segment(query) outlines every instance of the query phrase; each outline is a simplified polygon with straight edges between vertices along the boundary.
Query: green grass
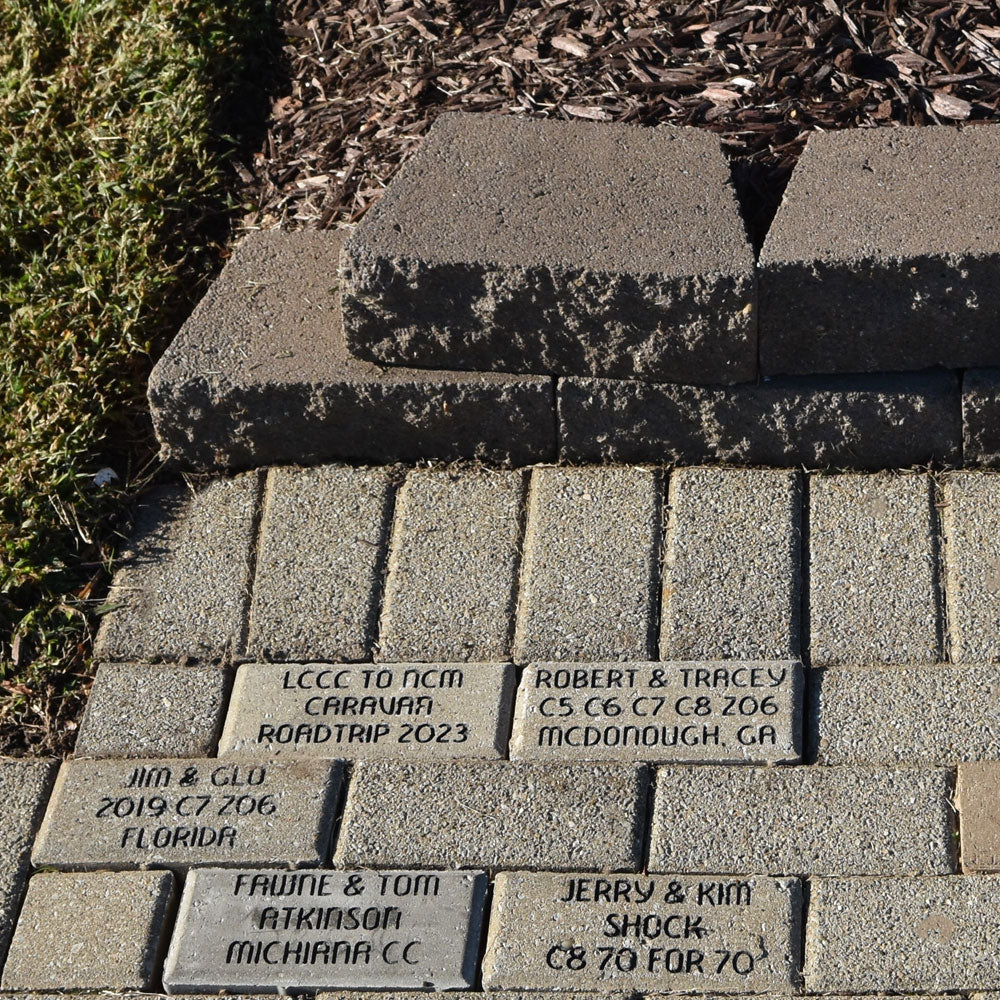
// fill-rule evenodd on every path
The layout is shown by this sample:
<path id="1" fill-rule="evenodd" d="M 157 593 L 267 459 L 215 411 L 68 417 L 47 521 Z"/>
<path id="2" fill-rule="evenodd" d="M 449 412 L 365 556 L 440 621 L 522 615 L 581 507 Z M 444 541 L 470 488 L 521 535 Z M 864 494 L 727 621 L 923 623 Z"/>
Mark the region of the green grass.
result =
<path id="1" fill-rule="evenodd" d="M 240 139 L 260 121 L 274 31 L 267 0 L 4 0 L 0 7 L 0 752 L 65 749 L 65 723 L 73 717 L 87 683 L 89 640 L 99 613 L 106 571 L 128 501 L 155 469 L 154 448 L 145 415 L 145 381 L 151 364 L 216 269 L 228 232 L 234 174 L 227 161 Z M 119 478 L 99 486 L 94 476 L 108 466 Z"/>

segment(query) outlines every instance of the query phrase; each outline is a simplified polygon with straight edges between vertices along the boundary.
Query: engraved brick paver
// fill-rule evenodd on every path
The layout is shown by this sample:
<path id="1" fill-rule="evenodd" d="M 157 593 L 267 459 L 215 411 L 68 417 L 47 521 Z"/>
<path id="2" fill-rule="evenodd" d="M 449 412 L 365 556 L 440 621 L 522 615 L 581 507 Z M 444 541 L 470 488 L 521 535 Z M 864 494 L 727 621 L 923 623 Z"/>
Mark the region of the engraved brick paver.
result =
<path id="1" fill-rule="evenodd" d="M 525 473 L 482 470 L 459 472 L 417 469 L 410 472 L 398 494 L 379 637 L 379 657 L 390 661 L 495 661 L 508 659 L 516 592 L 521 524 L 527 481 Z"/>
<path id="2" fill-rule="evenodd" d="M 220 753 L 290 753 L 332 758 L 497 758 L 505 755 L 514 691 L 514 667 L 509 664 L 376 664 L 243 665 L 238 670 L 226 726 L 220 742 Z"/>
<path id="3" fill-rule="evenodd" d="M 309 469 L 271 469 L 268 478 L 250 621 L 248 653 L 251 658 L 289 660 L 362 660 L 370 658 L 378 610 L 380 575 L 386 547 L 392 476 L 390 469 L 326 466 Z"/>
<path id="4" fill-rule="evenodd" d="M 662 767 L 657 770 L 649 856 L 649 870 L 783 875 L 910 874 L 945 874 L 954 870 L 953 820 L 950 771 L 944 768 L 831 768 L 825 767 L 741 768 L 704 765 L 688 767 Z"/>
<path id="5" fill-rule="evenodd" d="M 467 988 L 473 984 L 486 885 L 485 875 L 475 872 L 386 871 L 357 872 L 208 869 L 195 870 L 187 877 L 174 934 L 164 969 L 164 984 L 173 993 L 236 991 L 312 990 L 338 988 Z"/>
<path id="6" fill-rule="evenodd" d="M 572 760 L 773 763 L 798 761 L 800 754 L 802 667 L 795 662 L 722 662 L 573 664 L 557 663 L 529 665 L 522 674 L 511 742 L 511 759 L 527 760 Z"/>
<path id="7" fill-rule="evenodd" d="M 802 893 L 797 879 L 745 878 L 674 875 L 640 876 L 503 872 L 496 877 L 489 938 L 483 964 L 483 984 L 488 990 L 545 988 L 559 990 L 643 989 L 652 992 L 714 989 L 737 992 L 792 990 L 798 985 Z"/>
<path id="8" fill-rule="evenodd" d="M 175 900 L 175 879 L 169 872 L 39 873 L 31 881 L 2 977 L 3 990 L 148 990 L 156 986 L 160 961 Z"/>
<path id="9" fill-rule="evenodd" d="M 966 872 L 1000 872 L 1000 761 L 987 762 L 970 762 L 959 765 L 956 789 L 956 802 L 959 813 L 962 870 Z"/>
<path id="10" fill-rule="evenodd" d="M 342 866 L 398 867 L 404 857 L 409 865 L 436 866 L 625 870 L 639 865 L 645 818 L 647 779 L 645 769 L 633 766 L 482 763 L 403 764 L 360 761 L 354 767 L 334 860 Z"/>
<path id="11" fill-rule="evenodd" d="M 1000 964 L 996 960 L 996 942 L 1000 929 L 996 900 L 1000 891 L 1000 876 L 960 876 L 947 878 L 835 878 L 811 880 L 805 948 L 805 987 L 807 992 L 867 993 L 978 990 L 1000 989 Z"/>
<path id="12" fill-rule="evenodd" d="M 1000 659 L 1000 549 L 996 543 L 1000 534 L 1000 476 L 986 473 L 955 473 L 944 481 L 941 517 L 945 540 L 946 587 L 950 657 L 957 662 L 995 662 Z"/>
<path id="13" fill-rule="evenodd" d="M 741 470 L 690 467 L 671 474 L 662 591 L 660 654 L 662 659 L 796 659 L 800 653 L 799 615 L 801 602 L 800 560 L 802 495 L 799 475 L 791 471 Z"/>
<path id="14" fill-rule="evenodd" d="M 222 760 L 73 760 L 63 763 L 32 856 L 33 865 L 75 869 L 120 868 L 160 865 L 182 868 L 196 864 L 316 864 L 327 860 L 333 819 L 340 791 L 342 768 L 338 761 L 287 760 L 235 757 Z"/>
<path id="15" fill-rule="evenodd" d="M 214 751 L 222 721 L 229 681 L 225 673 L 216 666 L 203 667 L 136 664 L 102 664 L 97 671 L 75 746 L 77 757 L 163 757 L 204 756 Z"/>
<path id="16" fill-rule="evenodd" d="M 995 666 L 939 665 L 902 667 L 873 671 L 869 666 L 833 667 L 811 672 L 811 691 L 809 751 L 820 764 L 954 764 L 960 761 L 1000 760 L 1000 674 Z"/>
<path id="17" fill-rule="evenodd" d="M 98 660 L 123 661 L 185 660 L 219 661 L 235 652 L 242 633 L 254 535 L 254 516 L 260 497 L 260 475 L 253 473 L 215 481 L 192 495 L 181 489 L 162 491 L 139 504 L 136 534 L 121 557 L 107 603 L 112 609 L 105 615 L 94 647 Z"/>
<path id="18" fill-rule="evenodd" d="M 37 830 L 43 816 L 48 795 L 57 771 L 56 761 L 35 761 L 0 759 L 0 966 L 6 953 L 28 879 L 31 847 Z"/>
<path id="19" fill-rule="evenodd" d="M 653 658 L 661 496 L 660 476 L 656 471 L 638 468 L 536 468 L 532 476 L 513 657 L 520 663 L 535 660 L 641 660 Z"/>
<path id="20" fill-rule="evenodd" d="M 937 543 L 932 483 L 928 475 L 840 475 L 810 478 L 809 549 L 810 652 L 812 665 L 933 663 L 941 660 Z"/>

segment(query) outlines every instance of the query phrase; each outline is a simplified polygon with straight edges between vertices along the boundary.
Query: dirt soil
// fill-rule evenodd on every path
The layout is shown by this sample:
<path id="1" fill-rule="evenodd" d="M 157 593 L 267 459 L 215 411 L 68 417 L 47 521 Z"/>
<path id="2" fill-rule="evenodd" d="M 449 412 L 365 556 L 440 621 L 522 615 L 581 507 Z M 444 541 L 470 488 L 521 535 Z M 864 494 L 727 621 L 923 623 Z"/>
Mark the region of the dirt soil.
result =
<path id="1" fill-rule="evenodd" d="M 908 124 L 971 124 L 1000 120 L 1000 3 L 814 2 L 798 4 L 730 2 L 675 4 L 557 0 L 535 3 L 495 0 L 285 0 L 279 11 L 286 37 L 288 88 L 275 102 L 265 145 L 239 171 L 256 208 L 245 221 L 246 226 L 331 227 L 360 219 L 439 113 L 455 109 L 548 117 L 698 126 L 720 134 L 729 156 L 751 235 L 759 246 L 807 134 L 812 130 Z"/>

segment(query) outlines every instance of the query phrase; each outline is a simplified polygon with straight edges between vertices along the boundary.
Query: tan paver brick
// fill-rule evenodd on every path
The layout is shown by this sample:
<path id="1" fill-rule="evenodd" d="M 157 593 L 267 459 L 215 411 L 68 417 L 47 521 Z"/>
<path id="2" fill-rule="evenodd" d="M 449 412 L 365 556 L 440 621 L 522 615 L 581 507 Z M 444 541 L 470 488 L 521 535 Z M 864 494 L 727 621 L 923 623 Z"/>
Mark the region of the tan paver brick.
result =
<path id="1" fill-rule="evenodd" d="M 685 468 L 671 474 L 668 495 L 669 512 L 663 573 L 660 644 L 660 659 L 703 660 L 734 658 L 753 660 L 796 659 L 800 654 L 801 573 L 800 569 L 802 494 L 800 475 L 788 470 Z"/>
<path id="2" fill-rule="evenodd" d="M 877 665 L 938 662 L 942 656 L 937 547 L 932 481 L 925 474 L 812 476 L 810 480 L 809 553 L 811 665 L 817 666 L 863 663 Z"/>
<path id="3" fill-rule="evenodd" d="M 411 866 L 628 870 L 640 864 L 648 781 L 645 768 L 599 764 L 534 764 L 497 762 L 413 763 L 359 761 L 353 769 L 334 861 L 344 867 L 400 867 L 402 858 Z"/>
<path id="4" fill-rule="evenodd" d="M 538 467 L 533 472 L 529 493 L 528 514 L 513 657 L 518 662 L 557 660 L 645 660 L 654 655 L 661 492 L 660 473 L 650 469 L 621 467 L 562 468 Z"/>
<path id="5" fill-rule="evenodd" d="M 956 801 L 959 813 L 962 870 L 966 872 L 1000 872 L 1000 762 L 968 762 L 959 765 L 956 789 Z"/>
<path id="6" fill-rule="evenodd" d="M 482 470 L 463 471 L 415 469 L 410 472 L 397 497 L 379 636 L 379 658 L 390 661 L 500 661 L 508 659 L 515 606 L 522 516 L 527 482 L 525 473 Z"/>

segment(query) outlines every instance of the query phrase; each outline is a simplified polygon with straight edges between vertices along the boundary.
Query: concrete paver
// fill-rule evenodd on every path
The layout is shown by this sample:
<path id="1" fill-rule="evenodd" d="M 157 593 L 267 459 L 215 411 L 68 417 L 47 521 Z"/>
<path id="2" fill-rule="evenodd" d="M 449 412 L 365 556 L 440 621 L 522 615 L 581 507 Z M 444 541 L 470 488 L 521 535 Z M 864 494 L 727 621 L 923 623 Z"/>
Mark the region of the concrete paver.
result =
<path id="1" fill-rule="evenodd" d="M 536 764 L 495 762 L 410 764 L 360 761 L 354 767 L 334 860 L 345 867 L 393 867 L 405 856 L 409 865 L 428 866 L 620 870 L 636 868 L 640 860 L 646 809 L 647 775 L 643 767 L 596 764 Z"/>
<path id="2" fill-rule="evenodd" d="M 799 475 L 793 471 L 742 470 L 700 467 L 676 469 L 670 477 L 661 607 L 660 655 L 662 659 L 705 660 L 735 658 L 747 660 L 791 660 L 800 656 L 802 490 Z"/>
<path id="3" fill-rule="evenodd" d="M 716 138 L 696 129 L 532 120 L 481 114 L 440 115 L 417 151 L 345 244 L 343 311 L 348 345 L 354 355 L 383 363 L 726 383 L 752 380 L 756 373 L 755 288 L 753 258 L 731 186 L 729 169 Z M 621 184 L 629 184 L 629 211 L 622 211 Z"/>
<path id="4" fill-rule="evenodd" d="M 301 760 L 264 760 L 247 756 L 224 759 L 70 760 L 62 765 L 31 857 L 34 866 L 74 869 L 123 869 L 153 865 L 183 868 L 197 864 L 247 865 L 254 864 L 320 864 L 328 859 L 333 820 L 342 782 L 342 767 L 339 761 Z"/>
<path id="5" fill-rule="evenodd" d="M 512 664 L 406 664 L 350 666 L 342 664 L 276 665 L 247 664 L 239 668 L 219 753 L 288 754 L 351 759 L 487 759 L 505 756 L 514 690 L 514 670 Z"/>
<path id="6" fill-rule="evenodd" d="M 1000 369 L 996 368 L 967 369 L 962 375 L 963 465 L 967 467 L 997 468 L 1000 464 Z"/>
<path id="7" fill-rule="evenodd" d="M 959 813 L 959 825 L 961 837 L 961 863 L 963 872 L 1000 872 L 1000 762 L 996 761 L 963 763 L 959 765 L 956 787 L 956 803 Z"/>
<path id="8" fill-rule="evenodd" d="M 511 739 L 511 759 L 564 761 L 766 763 L 795 762 L 801 755 L 802 667 L 791 662 L 723 662 L 572 664 L 533 664 L 523 670 Z"/>
<path id="9" fill-rule="evenodd" d="M 761 370 L 763 374 L 917 370 L 939 365 L 952 369 L 1000 364 L 1000 344 L 996 336 L 1000 309 L 994 290 L 1000 275 L 1000 231 L 992 223 L 998 205 L 993 173 L 1000 164 L 1000 128 L 907 127 L 888 129 L 851 129 L 812 133 L 791 177 L 759 258 Z"/>
<path id="10" fill-rule="evenodd" d="M 643 382 L 632 380 L 569 377 L 557 382 L 560 459 L 569 462 L 669 462 L 679 464 L 720 463 L 769 466 L 868 470 L 961 463 L 963 429 L 957 376 L 951 372 L 934 372 L 774 378 L 728 387 Z M 994 449 L 1000 459 L 1000 439 Z"/>
<path id="11" fill-rule="evenodd" d="M 815 476 L 810 478 L 809 545 L 810 660 L 813 666 L 865 663 L 877 665 L 939 662 L 942 656 L 937 527 L 935 521 L 933 484 L 928 476 L 914 474 L 891 476 Z"/>
<path id="12" fill-rule="evenodd" d="M 247 657 L 266 660 L 369 660 L 374 639 L 393 491 L 391 469 L 322 466 L 308 469 L 275 468 L 268 475 L 251 609 Z"/>
<path id="13" fill-rule="evenodd" d="M 554 395 L 551 379 L 541 376 L 386 368 L 350 357 L 344 342 L 337 271 L 345 232 L 252 232 L 243 239 L 224 270 L 155 367 L 148 386 L 153 425 L 165 455 L 183 467 L 210 469 L 347 460 L 382 462 L 470 458 L 518 464 L 555 458 Z"/>
<path id="14" fill-rule="evenodd" d="M 234 991 L 271 992 L 342 988 L 432 988 L 438 990 L 468 987 L 473 984 L 486 886 L 485 874 L 476 872 L 386 871 L 364 872 L 209 869 L 194 870 L 188 877 L 164 970 L 164 983 L 174 993 Z"/>
<path id="15" fill-rule="evenodd" d="M 669 875 L 654 876 L 504 872 L 496 876 L 490 932 L 483 964 L 483 984 L 488 990 L 545 988 L 557 990 L 643 989 L 652 992 L 713 989 L 751 993 L 769 989 L 790 991 L 798 985 L 801 890 L 797 879 Z"/>
<path id="16" fill-rule="evenodd" d="M 997 896 L 1000 891 L 1000 876 L 961 876 L 946 878 L 836 878 L 811 880 L 804 968 L 806 992 L 870 993 L 975 990 L 1000 989 L 1000 965 L 994 960 L 998 926 Z"/>
<path id="17" fill-rule="evenodd" d="M 940 509 L 944 540 L 945 587 L 950 658 L 957 662 L 995 662 L 1000 660 L 1000 550 L 996 544 L 1000 532 L 1000 475 L 967 472 L 953 474 L 944 479 Z"/>
<path id="18" fill-rule="evenodd" d="M 509 658 L 511 625 L 515 606 L 522 520 L 527 482 L 524 472 L 502 472 L 480 469 L 465 471 L 413 469 L 398 492 L 379 635 L 379 659 L 394 661 L 501 661 Z"/>
<path id="19" fill-rule="evenodd" d="M 662 486 L 658 471 L 639 468 L 566 468 L 538 467 L 532 473 L 513 655 L 517 662 L 556 660 L 644 660 L 652 658 L 656 616 Z"/>
<path id="20" fill-rule="evenodd" d="M 194 757 L 214 753 L 222 721 L 229 684 L 228 675 L 217 667 L 203 667 L 141 664 L 102 664 L 97 671 L 75 746 L 76 757 Z"/>
<path id="21" fill-rule="evenodd" d="M 216 662 L 232 656 L 241 639 L 254 535 L 255 512 L 260 500 L 261 478 L 256 472 L 229 479 L 218 479 L 192 495 L 179 489 L 162 491 L 138 503 L 136 534 L 121 556 L 107 602 L 111 609 L 103 616 L 94 651 L 97 660 L 131 662 L 168 660 Z"/>
<path id="22" fill-rule="evenodd" d="M 32 878 L 2 975 L 3 990 L 150 990 L 159 980 L 159 965 L 173 912 L 175 897 L 174 876 L 167 872 L 38 873 Z"/>
<path id="23" fill-rule="evenodd" d="M 868 666 L 835 667 L 811 671 L 810 731 L 807 735 L 808 754 L 824 765 L 861 764 L 916 764 L 953 765 L 961 761 L 1000 760 L 1000 675 L 994 665 L 938 665 L 904 666 L 875 671 Z"/>
<path id="24" fill-rule="evenodd" d="M 808 767 L 771 768 L 702 765 L 687 767 L 662 767 L 657 770 L 648 870 L 785 875 L 903 875 L 951 873 L 955 865 L 950 771 L 944 768 L 892 768 Z"/>

